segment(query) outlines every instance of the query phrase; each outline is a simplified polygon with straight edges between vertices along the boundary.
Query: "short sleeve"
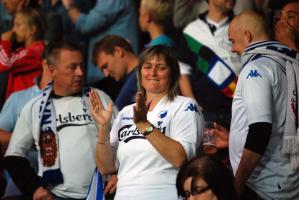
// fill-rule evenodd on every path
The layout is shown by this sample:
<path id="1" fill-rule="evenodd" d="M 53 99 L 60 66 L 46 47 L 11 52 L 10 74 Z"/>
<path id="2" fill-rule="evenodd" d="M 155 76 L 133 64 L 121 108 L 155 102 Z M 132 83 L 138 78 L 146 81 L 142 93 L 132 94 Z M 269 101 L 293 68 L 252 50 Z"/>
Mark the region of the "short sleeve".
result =
<path id="1" fill-rule="evenodd" d="M 6 156 L 15 156 L 26 157 L 28 151 L 31 149 L 34 142 L 32 125 L 34 123 L 29 119 L 33 119 L 31 117 L 31 111 L 30 106 L 28 103 L 21 112 L 20 116 L 18 119 L 11 138 L 8 148 L 6 152 Z"/>
<path id="2" fill-rule="evenodd" d="M 179 61 L 179 64 L 181 75 L 190 75 L 191 73 L 192 67 L 189 65 L 185 63 Z"/>
<path id="3" fill-rule="evenodd" d="M 185 150 L 188 159 L 190 159 L 195 156 L 196 156 L 196 151 L 200 143 L 202 138 L 203 128 L 203 117 L 201 112 L 200 112 L 198 104 L 193 100 L 190 100 L 182 105 L 179 110 L 175 113 L 171 122 L 170 130 L 171 138 L 177 141 L 182 145 Z"/>
<path id="4" fill-rule="evenodd" d="M 242 96 L 244 97 L 244 101 L 249 124 L 260 122 L 267 122 L 272 123 L 272 92 L 273 74 L 267 67 L 262 65 L 261 62 L 251 62 L 243 69 L 241 74 L 239 80 L 242 80 Z M 272 63 L 267 63 L 270 64 Z"/>

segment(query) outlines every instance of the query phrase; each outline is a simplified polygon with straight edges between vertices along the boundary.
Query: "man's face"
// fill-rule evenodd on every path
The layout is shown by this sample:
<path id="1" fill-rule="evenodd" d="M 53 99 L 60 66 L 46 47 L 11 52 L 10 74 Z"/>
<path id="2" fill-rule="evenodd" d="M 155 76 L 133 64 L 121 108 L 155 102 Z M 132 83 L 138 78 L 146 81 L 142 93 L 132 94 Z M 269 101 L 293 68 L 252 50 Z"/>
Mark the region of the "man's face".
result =
<path id="1" fill-rule="evenodd" d="M 299 3 L 297 2 L 292 2 L 294 3 L 290 3 L 283 7 L 283 9 L 281 10 L 279 18 L 278 23 L 282 23 L 296 30 L 297 33 L 299 33 Z"/>
<path id="2" fill-rule="evenodd" d="M 16 12 L 18 8 L 20 3 L 21 3 L 21 0 L 2 0 L 4 6 L 6 10 L 9 14 L 14 15 Z"/>
<path id="3" fill-rule="evenodd" d="M 104 53 L 106 52 L 101 52 L 98 54 L 96 64 L 99 69 L 103 72 L 106 77 L 110 76 L 111 77 L 115 79 L 117 81 L 119 81 L 127 74 L 126 65 L 120 55 L 119 52 L 115 51 L 114 54 L 115 55 Z"/>
<path id="4" fill-rule="evenodd" d="M 226 12 L 230 11 L 234 8 L 235 4 L 235 0 L 209 0 L 209 4 L 213 4 L 214 6 L 215 7 L 224 12 Z"/>
<path id="5" fill-rule="evenodd" d="M 58 95 L 63 96 L 69 96 L 77 93 L 80 92 L 83 86 L 84 82 L 84 60 L 81 52 L 72 50 L 62 49 L 60 53 L 59 59 L 57 59 L 56 63 L 51 66 L 51 75 L 53 79 L 54 88 L 54 92 Z"/>
<path id="6" fill-rule="evenodd" d="M 231 43 L 232 47 L 231 46 L 231 51 L 240 55 L 242 54 L 248 45 L 248 44 L 245 39 L 244 35 L 242 34 L 245 34 L 239 31 L 241 30 L 237 30 L 236 25 L 236 24 L 231 23 L 229 26 L 228 33 L 228 37 Z"/>

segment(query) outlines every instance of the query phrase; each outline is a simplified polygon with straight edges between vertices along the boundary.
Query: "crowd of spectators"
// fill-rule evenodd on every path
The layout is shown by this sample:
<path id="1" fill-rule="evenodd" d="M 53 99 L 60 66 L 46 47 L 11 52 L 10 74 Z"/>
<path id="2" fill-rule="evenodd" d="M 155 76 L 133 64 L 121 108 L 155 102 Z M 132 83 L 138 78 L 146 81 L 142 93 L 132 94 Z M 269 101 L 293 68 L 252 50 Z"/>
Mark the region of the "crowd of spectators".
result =
<path id="1" fill-rule="evenodd" d="M 260 0 L 1 0 L 0 6 L 0 200 L 39 200 L 112 199 L 121 200 L 134 199 L 145 200 L 156 199 L 259 200 L 282 199 L 299 199 L 299 175 L 298 110 L 299 48 L 299 0 L 264 1 Z M 204 152 L 203 139 L 209 130 L 213 134 L 216 153 Z"/>

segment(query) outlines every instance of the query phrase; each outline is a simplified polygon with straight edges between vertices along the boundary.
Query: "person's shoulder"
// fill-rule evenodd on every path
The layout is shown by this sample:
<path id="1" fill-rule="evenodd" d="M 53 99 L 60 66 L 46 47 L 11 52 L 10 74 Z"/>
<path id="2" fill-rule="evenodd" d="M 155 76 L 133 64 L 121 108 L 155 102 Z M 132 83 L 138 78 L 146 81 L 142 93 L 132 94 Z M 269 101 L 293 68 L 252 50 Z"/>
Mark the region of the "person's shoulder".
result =
<path id="1" fill-rule="evenodd" d="M 199 111 L 199 107 L 197 102 L 194 98 L 183 96 L 177 95 L 179 96 L 176 96 L 173 102 L 174 104 L 182 109 L 186 110 L 187 108 L 187 110 L 191 108 L 192 108 L 191 110 Z"/>
<path id="2" fill-rule="evenodd" d="M 183 96 L 179 95 L 175 97 L 174 100 L 176 102 L 185 103 L 192 102 L 196 103 L 196 100 L 193 98 L 185 96 Z"/>
<path id="3" fill-rule="evenodd" d="M 39 109 L 42 101 L 43 100 L 43 96 L 42 93 L 38 95 L 33 97 L 25 103 L 23 108 L 22 111 L 22 112 L 26 112 L 27 114 L 31 113 L 33 114 L 37 112 L 38 112 Z"/>
<path id="4" fill-rule="evenodd" d="M 197 27 L 202 25 L 205 24 L 200 18 L 196 18 L 196 19 L 192 21 L 187 24 L 183 31 L 185 33 L 191 32 L 196 29 L 197 30 L 201 28 L 199 27 Z"/>
<path id="5" fill-rule="evenodd" d="M 41 89 L 40 91 L 36 85 L 31 87 L 30 88 L 19 91 L 12 93 L 8 99 L 6 100 L 9 102 L 13 102 L 15 104 L 21 104 L 25 105 L 28 102 L 35 97 L 36 97 L 41 94 Z"/>
<path id="6" fill-rule="evenodd" d="M 120 112 L 120 113 L 124 113 L 133 112 L 133 107 L 137 104 L 135 103 L 128 105 L 123 107 Z"/>

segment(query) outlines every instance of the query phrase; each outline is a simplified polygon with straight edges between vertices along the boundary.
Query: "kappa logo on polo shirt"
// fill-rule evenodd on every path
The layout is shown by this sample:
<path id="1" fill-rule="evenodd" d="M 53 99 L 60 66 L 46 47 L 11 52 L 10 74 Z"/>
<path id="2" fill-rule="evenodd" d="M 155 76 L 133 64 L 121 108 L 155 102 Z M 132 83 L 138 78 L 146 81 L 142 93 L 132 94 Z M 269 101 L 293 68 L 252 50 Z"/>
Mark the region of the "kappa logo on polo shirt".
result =
<path id="1" fill-rule="evenodd" d="M 250 70 L 250 71 L 246 78 L 247 80 L 249 77 L 253 78 L 257 78 L 258 77 L 262 78 L 262 77 L 257 70 Z"/>
<path id="2" fill-rule="evenodd" d="M 57 119 L 55 120 L 61 124 L 58 127 L 57 125 L 57 129 L 58 133 L 61 129 L 68 127 L 75 126 L 84 126 L 90 124 L 94 124 L 94 122 L 92 118 L 89 114 L 79 114 L 73 115 L 73 114 L 69 112 L 65 115 L 63 115 L 59 114 Z"/>
<path id="3" fill-rule="evenodd" d="M 197 108 L 196 104 L 190 103 L 186 109 L 184 110 L 187 111 L 193 111 L 197 113 L 198 112 L 198 108 Z"/>

